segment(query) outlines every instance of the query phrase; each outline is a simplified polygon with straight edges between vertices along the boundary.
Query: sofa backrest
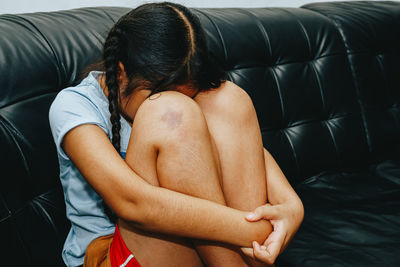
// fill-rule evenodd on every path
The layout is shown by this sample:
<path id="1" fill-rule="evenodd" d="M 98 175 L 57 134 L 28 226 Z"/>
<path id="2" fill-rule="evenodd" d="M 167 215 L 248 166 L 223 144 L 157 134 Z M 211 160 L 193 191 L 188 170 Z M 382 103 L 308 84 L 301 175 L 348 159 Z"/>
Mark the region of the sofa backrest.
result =
<path id="1" fill-rule="evenodd" d="M 399 65 L 400 59 L 400 4 L 395 2 L 360 2 L 322 3 L 303 6 L 305 8 L 319 13 L 329 18 L 338 29 L 344 42 L 352 73 L 356 90 L 359 97 L 369 150 L 368 158 L 371 163 L 377 162 L 387 159 L 400 159 L 400 69 Z"/>
<path id="2" fill-rule="evenodd" d="M 368 148 L 359 107 L 345 48 L 340 33 L 331 21 L 326 17 L 308 10 L 295 8 L 277 9 L 266 9 L 199 10 L 199 15 L 211 26 L 207 27 L 214 49 L 220 57 L 231 79 L 249 93 L 257 111 L 265 147 L 270 151 L 293 184 L 322 171 L 358 166 L 364 163 Z"/>

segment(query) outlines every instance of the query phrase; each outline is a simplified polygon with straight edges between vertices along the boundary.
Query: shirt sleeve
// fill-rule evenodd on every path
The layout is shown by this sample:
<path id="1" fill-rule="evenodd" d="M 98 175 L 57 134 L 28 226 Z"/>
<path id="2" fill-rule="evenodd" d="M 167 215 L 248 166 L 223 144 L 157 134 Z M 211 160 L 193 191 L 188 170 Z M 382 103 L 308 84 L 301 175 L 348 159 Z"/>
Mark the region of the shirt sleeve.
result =
<path id="1" fill-rule="evenodd" d="M 69 91 L 65 89 L 59 93 L 51 105 L 49 112 L 49 118 L 50 126 L 54 141 L 56 145 L 58 153 L 63 159 L 69 159 L 69 158 L 64 151 L 61 145 L 64 137 L 70 130 L 80 125 L 87 124 L 94 124 L 99 126 L 107 135 L 107 127 L 99 109 L 90 99 L 74 91 Z"/>

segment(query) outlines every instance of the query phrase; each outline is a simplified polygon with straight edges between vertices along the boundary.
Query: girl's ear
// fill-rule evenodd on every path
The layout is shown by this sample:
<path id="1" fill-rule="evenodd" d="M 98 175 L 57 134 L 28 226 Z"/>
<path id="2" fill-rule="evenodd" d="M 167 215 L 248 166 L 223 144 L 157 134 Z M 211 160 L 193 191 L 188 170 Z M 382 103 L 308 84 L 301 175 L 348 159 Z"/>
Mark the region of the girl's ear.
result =
<path id="1" fill-rule="evenodd" d="M 122 62 L 120 60 L 118 63 L 119 72 L 118 73 L 118 78 L 119 88 L 123 89 L 127 86 L 128 82 L 128 78 L 126 73 L 125 68 Z"/>
<path id="2" fill-rule="evenodd" d="M 125 70 L 123 63 L 120 61 L 118 63 L 118 66 L 121 73 L 124 72 L 126 75 Z"/>

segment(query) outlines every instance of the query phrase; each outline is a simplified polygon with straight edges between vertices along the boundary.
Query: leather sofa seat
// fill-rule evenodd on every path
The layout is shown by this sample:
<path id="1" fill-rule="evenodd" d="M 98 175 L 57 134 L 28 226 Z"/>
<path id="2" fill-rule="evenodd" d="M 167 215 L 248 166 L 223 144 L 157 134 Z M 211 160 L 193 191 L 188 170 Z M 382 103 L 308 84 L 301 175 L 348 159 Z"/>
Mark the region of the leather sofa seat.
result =
<path id="1" fill-rule="evenodd" d="M 400 205 L 400 160 L 387 160 L 377 164 L 373 164 L 363 170 L 338 172 L 336 171 L 324 172 L 309 178 L 295 188 L 305 206 L 305 216 L 304 221 L 298 233 L 288 248 L 279 258 L 279 266 L 398 266 L 400 259 L 399 251 L 400 245 L 399 217 Z"/>

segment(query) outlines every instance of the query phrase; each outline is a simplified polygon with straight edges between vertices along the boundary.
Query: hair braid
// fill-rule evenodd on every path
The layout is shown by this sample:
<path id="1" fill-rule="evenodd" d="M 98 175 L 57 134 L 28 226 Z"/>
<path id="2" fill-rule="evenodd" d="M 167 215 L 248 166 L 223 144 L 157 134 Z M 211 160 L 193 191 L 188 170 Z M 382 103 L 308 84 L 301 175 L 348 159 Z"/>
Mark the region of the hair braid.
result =
<path id="1" fill-rule="evenodd" d="M 120 90 L 118 80 L 119 71 L 118 64 L 120 56 L 120 30 L 114 27 L 111 30 L 106 40 L 104 47 L 104 51 L 103 55 L 105 68 L 106 80 L 106 84 L 108 92 L 109 107 L 110 117 L 110 121 L 112 125 L 112 143 L 115 149 L 120 153 L 120 132 L 121 126 L 120 121 L 119 94 Z"/>

